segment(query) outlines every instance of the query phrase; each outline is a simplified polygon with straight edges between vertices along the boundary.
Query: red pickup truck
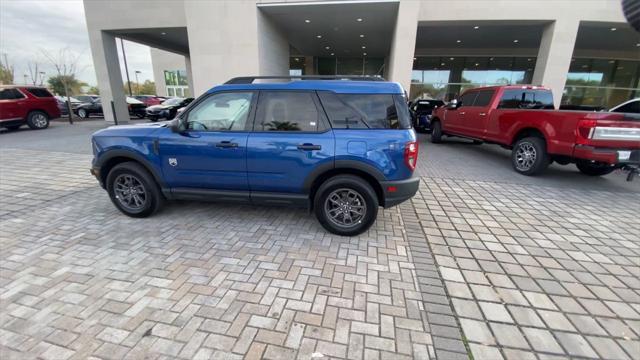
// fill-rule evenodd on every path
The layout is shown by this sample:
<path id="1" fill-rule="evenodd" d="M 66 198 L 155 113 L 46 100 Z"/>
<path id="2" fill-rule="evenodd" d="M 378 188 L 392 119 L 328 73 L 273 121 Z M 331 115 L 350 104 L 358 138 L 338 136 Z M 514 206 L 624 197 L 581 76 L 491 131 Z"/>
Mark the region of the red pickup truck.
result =
<path id="1" fill-rule="evenodd" d="M 517 172 L 526 175 L 540 174 L 553 161 L 563 165 L 574 163 L 582 173 L 593 176 L 605 175 L 618 168 L 629 170 L 629 181 L 637 174 L 640 163 L 640 116 L 636 114 L 555 110 L 551 90 L 542 87 L 510 85 L 469 89 L 448 105 L 435 109 L 432 115 L 432 131 L 431 142 L 440 143 L 443 136 L 458 136 L 472 139 L 476 142 L 495 143 L 512 150 L 512 165 Z"/>

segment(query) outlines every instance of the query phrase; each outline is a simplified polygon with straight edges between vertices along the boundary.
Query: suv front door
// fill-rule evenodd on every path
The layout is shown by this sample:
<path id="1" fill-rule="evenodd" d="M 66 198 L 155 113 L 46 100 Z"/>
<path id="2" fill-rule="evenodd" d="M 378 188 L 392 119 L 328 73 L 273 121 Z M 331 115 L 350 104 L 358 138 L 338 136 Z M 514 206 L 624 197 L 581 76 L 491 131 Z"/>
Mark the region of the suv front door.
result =
<path id="1" fill-rule="evenodd" d="M 256 93 L 249 91 L 216 93 L 204 98 L 182 116 L 184 129 L 178 133 L 166 129 L 159 138 L 159 148 L 162 164 L 162 170 L 168 186 L 176 193 L 187 193 L 202 190 L 225 190 L 247 192 L 248 188 L 246 154 L 247 156 L 247 141 L 250 128 Z"/>
<path id="2" fill-rule="evenodd" d="M 253 131 L 249 137 L 247 162 L 249 186 L 252 191 L 251 195 L 254 202 L 270 202 L 289 201 L 280 196 L 278 200 L 270 198 L 270 193 L 304 193 L 304 183 L 311 171 L 325 167 L 329 168 L 333 167 L 334 149 L 334 136 L 314 91 L 261 91 Z M 296 201 L 294 194 L 291 202 Z"/>

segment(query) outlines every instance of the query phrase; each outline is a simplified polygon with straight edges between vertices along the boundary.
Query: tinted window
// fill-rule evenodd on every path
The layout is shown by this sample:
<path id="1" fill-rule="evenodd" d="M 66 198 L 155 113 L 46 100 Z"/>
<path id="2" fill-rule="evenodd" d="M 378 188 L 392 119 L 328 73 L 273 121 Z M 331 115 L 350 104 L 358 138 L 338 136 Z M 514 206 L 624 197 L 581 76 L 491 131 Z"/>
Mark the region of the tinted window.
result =
<path id="1" fill-rule="evenodd" d="M 0 100 L 6 100 L 19 99 L 24 98 L 24 95 L 21 93 L 16 89 L 12 88 L 10 88 L 6 89 L 0 90 Z"/>
<path id="2" fill-rule="evenodd" d="M 46 89 L 42 88 L 27 88 L 27 91 L 33 95 L 37 97 L 43 98 L 46 97 L 50 97 L 54 96 Z"/>
<path id="3" fill-rule="evenodd" d="M 530 90 L 508 89 L 510 90 L 505 90 L 499 103 L 498 108 L 507 108 L 530 109 L 554 109 L 553 98 L 551 91 L 545 90 Z"/>
<path id="4" fill-rule="evenodd" d="M 311 92 L 262 92 L 259 99 L 258 110 L 255 131 L 317 131 L 320 120 L 320 114 L 313 99 L 315 94 Z"/>
<path id="5" fill-rule="evenodd" d="M 460 97 L 459 102 L 460 102 L 459 107 L 466 106 L 472 106 L 477 95 L 477 92 L 467 92 Z"/>
<path id="6" fill-rule="evenodd" d="M 613 112 L 624 113 L 640 113 L 640 100 L 638 101 L 633 101 L 622 106 L 614 110 L 613 111 Z"/>
<path id="7" fill-rule="evenodd" d="M 189 112 L 187 119 L 188 129 L 203 131 L 242 131 L 247 129 L 247 121 L 249 114 L 253 93 L 249 92 L 240 92 L 236 93 L 221 93 L 213 95 L 205 99 Z"/>
<path id="8" fill-rule="evenodd" d="M 360 115 L 353 109 L 340 100 L 336 94 L 331 92 L 318 92 L 323 107 L 329 118 L 332 127 L 338 129 L 363 128 L 367 128 Z"/>
<path id="9" fill-rule="evenodd" d="M 410 121 L 403 120 L 401 125 L 393 95 L 387 94 L 338 94 L 337 96 L 347 105 L 356 112 L 365 125 L 370 128 L 387 129 L 410 128 Z M 408 107 L 405 102 L 403 106 L 408 114 Z"/>
<path id="10" fill-rule="evenodd" d="M 478 91 L 478 94 L 474 102 L 473 106 L 483 107 L 488 106 L 493 96 L 494 92 L 493 90 L 485 90 L 481 91 Z"/>

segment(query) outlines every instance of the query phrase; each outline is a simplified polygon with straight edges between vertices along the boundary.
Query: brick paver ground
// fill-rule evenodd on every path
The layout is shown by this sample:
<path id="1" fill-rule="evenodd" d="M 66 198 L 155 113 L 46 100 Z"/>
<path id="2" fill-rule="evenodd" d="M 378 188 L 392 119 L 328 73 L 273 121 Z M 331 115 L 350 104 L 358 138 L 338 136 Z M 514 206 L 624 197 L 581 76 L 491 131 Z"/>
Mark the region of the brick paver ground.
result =
<path id="1" fill-rule="evenodd" d="M 119 214 L 87 171 L 90 155 L 3 148 L 0 154 L 0 359 L 81 359 L 90 358 L 303 358 L 366 358 L 467 359 L 471 353 L 475 359 L 640 358 L 640 194 L 623 187 L 613 192 L 601 190 L 603 182 L 589 190 L 502 181 L 489 174 L 486 179 L 462 176 L 464 169 L 447 174 L 435 169 L 428 177 L 433 158 L 422 157 L 419 172 L 423 176 L 419 195 L 399 207 L 380 211 L 377 223 L 368 233 L 351 239 L 327 234 L 310 214 L 294 209 L 177 202 L 150 219 L 132 219 Z"/>

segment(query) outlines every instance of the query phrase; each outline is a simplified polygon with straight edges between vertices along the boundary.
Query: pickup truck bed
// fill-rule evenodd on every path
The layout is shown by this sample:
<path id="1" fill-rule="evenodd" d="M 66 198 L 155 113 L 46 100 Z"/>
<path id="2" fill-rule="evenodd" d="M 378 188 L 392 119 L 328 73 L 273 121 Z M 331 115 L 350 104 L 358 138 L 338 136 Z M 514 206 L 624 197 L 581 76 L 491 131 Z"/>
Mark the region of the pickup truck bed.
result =
<path id="1" fill-rule="evenodd" d="M 435 110 L 432 117 L 432 142 L 439 143 L 443 136 L 459 136 L 501 145 L 512 150 L 512 162 L 515 170 L 525 175 L 535 175 L 541 173 L 553 161 L 565 165 L 574 162 L 580 171 L 588 175 L 596 176 L 607 174 L 618 168 L 625 168 L 635 174 L 640 163 L 640 116 L 634 114 L 576 111 L 560 111 L 554 109 L 550 90 L 541 87 L 523 86 L 498 86 L 472 89 L 462 94 L 459 100 Z"/>

